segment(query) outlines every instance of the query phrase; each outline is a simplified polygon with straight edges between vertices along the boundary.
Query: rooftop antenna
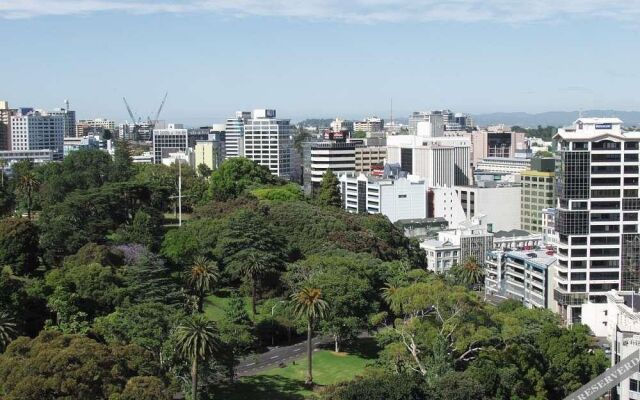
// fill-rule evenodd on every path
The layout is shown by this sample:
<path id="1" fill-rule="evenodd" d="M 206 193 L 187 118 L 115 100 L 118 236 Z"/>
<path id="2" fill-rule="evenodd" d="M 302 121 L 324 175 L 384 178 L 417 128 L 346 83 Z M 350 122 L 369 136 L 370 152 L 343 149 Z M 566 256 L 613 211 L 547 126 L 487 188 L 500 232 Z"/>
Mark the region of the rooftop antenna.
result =
<path id="1" fill-rule="evenodd" d="M 391 97 L 390 102 L 390 118 L 391 124 L 393 127 L 393 100 Z"/>
<path id="2" fill-rule="evenodd" d="M 70 110 L 69 101 L 68 99 L 65 99 L 64 104 L 65 102 L 65 107 L 66 111 L 69 111 Z"/>

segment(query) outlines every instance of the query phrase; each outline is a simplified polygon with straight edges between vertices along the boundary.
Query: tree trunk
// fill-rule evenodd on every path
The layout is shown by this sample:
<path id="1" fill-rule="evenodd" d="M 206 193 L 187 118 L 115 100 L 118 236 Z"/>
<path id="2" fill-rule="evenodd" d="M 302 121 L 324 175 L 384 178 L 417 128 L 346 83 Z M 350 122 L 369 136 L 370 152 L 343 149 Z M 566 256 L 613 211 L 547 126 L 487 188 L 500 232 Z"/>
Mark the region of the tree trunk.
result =
<path id="1" fill-rule="evenodd" d="M 28 197 L 27 199 L 28 219 L 31 220 L 31 196 L 30 191 L 29 189 L 27 196 Z"/>
<path id="2" fill-rule="evenodd" d="M 254 317 L 257 313 L 256 310 L 256 292 L 257 294 L 256 287 L 256 282 L 254 278 L 252 281 L 252 309 Z"/>
<path id="3" fill-rule="evenodd" d="M 199 313 L 203 313 L 203 309 L 204 295 L 199 295 L 198 298 L 197 310 Z"/>
<path id="4" fill-rule="evenodd" d="M 305 383 L 305 385 L 309 386 L 313 385 L 312 366 L 312 320 L 310 317 L 308 321 L 307 344 L 307 348 L 308 366 L 307 377 Z"/>
<path id="5" fill-rule="evenodd" d="M 193 400 L 197 400 L 198 393 L 197 384 L 198 386 L 197 371 L 197 357 L 193 360 L 192 364 L 192 368 L 191 372 L 192 378 L 192 398 Z"/>
<path id="6" fill-rule="evenodd" d="M 335 348 L 335 352 L 338 353 L 339 351 L 339 338 L 337 334 L 335 334 L 334 337 Z"/>

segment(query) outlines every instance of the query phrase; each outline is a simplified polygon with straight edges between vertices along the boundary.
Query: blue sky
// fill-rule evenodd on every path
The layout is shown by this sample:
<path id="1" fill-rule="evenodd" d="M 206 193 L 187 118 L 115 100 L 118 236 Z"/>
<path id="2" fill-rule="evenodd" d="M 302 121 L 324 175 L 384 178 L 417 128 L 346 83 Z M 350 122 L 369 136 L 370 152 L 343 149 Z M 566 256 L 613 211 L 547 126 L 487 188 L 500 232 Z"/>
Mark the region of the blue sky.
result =
<path id="1" fill-rule="evenodd" d="M 574 110 L 600 108 L 640 111 L 640 31 L 632 24 L 640 15 L 640 0 L 593 0 L 449 0 L 184 0 L 180 1 L 136 0 L 0 0 L 0 32 L 5 50 L 0 58 L 0 97 L 14 106 L 58 107 L 68 98 L 80 118 L 101 116 L 121 120 L 128 119 L 121 97 L 126 96 L 136 113 L 144 117 L 154 114 L 166 89 L 170 92 L 162 118 L 191 125 L 219 123 L 236 109 L 277 108 L 279 116 L 292 118 L 344 116 L 351 119 L 376 114 L 387 118 L 392 97 L 395 116 L 406 116 L 410 111 L 441 108 L 470 112 Z"/>

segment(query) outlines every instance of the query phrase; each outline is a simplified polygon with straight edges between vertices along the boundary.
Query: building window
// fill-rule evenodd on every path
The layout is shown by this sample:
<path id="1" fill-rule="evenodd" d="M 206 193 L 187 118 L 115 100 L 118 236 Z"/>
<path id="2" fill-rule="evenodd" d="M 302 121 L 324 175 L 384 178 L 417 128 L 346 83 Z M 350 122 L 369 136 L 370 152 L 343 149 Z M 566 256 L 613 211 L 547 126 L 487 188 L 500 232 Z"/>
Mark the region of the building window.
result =
<path id="1" fill-rule="evenodd" d="M 632 379 L 630 379 L 629 382 L 629 390 L 634 392 L 638 392 L 639 390 L 638 380 Z"/>

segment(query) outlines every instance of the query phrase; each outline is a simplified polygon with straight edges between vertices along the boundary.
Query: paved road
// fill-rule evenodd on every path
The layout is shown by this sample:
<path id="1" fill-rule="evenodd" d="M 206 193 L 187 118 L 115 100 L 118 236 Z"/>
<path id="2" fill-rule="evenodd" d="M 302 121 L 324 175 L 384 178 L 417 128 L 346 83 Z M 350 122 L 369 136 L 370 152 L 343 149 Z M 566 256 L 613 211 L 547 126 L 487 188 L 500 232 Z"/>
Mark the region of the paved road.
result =
<path id="1" fill-rule="evenodd" d="M 267 352 L 260 354 L 251 355 L 241 360 L 239 365 L 236 369 L 237 376 L 249 376 L 277 366 L 281 363 L 289 364 L 291 362 L 306 355 L 306 340 L 293 345 L 273 348 Z M 312 340 L 312 345 L 314 349 L 320 345 L 330 343 L 331 339 L 327 337 L 317 337 Z"/>

